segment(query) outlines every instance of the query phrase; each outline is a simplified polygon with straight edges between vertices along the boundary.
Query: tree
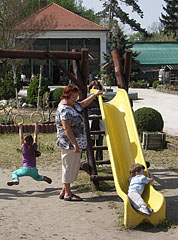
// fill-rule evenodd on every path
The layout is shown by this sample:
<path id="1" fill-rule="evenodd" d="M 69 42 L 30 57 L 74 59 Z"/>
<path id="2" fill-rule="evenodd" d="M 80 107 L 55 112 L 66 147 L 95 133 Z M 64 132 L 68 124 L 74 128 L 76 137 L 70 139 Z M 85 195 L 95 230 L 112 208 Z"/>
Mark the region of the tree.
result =
<path id="1" fill-rule="evenodd" d="M 142 41 L 141 42 L 148 40 L 146 39 L 148 38 L 145 38 L 144 34 L 139 32 L 135 33 L 134 33 L 130 35 L 129 36 L 129 42 L 133 42 L 131 43 L 136 42 Z"/>
<path id="2" fill-rule="evenodd" d="M 162 9 L 167 13 L 165 14 L 161 13 L 161 17 L 160 20 L 164 27 L 164 33 L 168 35 L 172 33 L 175 38 L 177 36 L 177 32 L 178 14 L 178 1 L 176 0 L 164 0 L 166 4 L 166 6 Z"/>
<path id="3" fill-rule="evenodd" d="M 115 20 L 120 20 L 120 22 L 124 24 L 128 24 L 134 31 L 139 31 L 145 34 L 147 34 L 146 30 L 142 28 L 140 24 L 135 21 L 137 20 L 131 19 L 129 18 L 129 14 L 123 11 L 119 3 L 123 3 L 127 6 L 128 6 L 132 7 L 132 11 L 137 13 L 142 19 L 143 17 L 143 13 L 138 4 L 137 5 L 137 0 L 99 0 L 103 2 L 103 10 L 97 14 L 99 15 L 106 19 L 108 19 L 108 27 L 110 30 L 112 26 L 112 22 Z"/>
<path id="4" fill-rule="evenodd" d="M 143 42 L 148 41 L 152 41 L 156 42 L 157 41 L 161 42 L 176 41 L 176 40 L 173 35 L 173 33 L 169 34 L 171 35 L 166 35 L 163 30 L 163 24 L 159 22 L 154 22 L 149 26 L 147 32 L 148 30 L 149 37 L 147 37 L 142 33 L 138 32 L 133 34 L 129 36 L 129 42 L 139 42 L 139 41 Z"/>
<path id="5" fill-rule="evenodd" d="M 147 35 L 147 33 L 145 29 L 141 28 L 140 24 L 135 21 L 134 19 L 130 19 L 128 14 L 123 11 L 120 6 L 119 3 L 124 3 L 128 6 L 131 6 L 134 12 L 136 12 L 140 15 L 141 19 L 143 17 L 143 13 L 140 8 L 137 4 L 137 0 L 101 0 L 99 1 L 103 1 L 103 10 L 97 14 L 100 16 L 104 19 L 103 22 L 104 24 L 105 22 L 105 26 L 109 28 L 108 39 L 108 53 L 104 56 L 107 63 L 110 63 L 110 65 L 113 65 L 113 60 L 111 55 L 111 51 L 114 50 L 118 50 L 121 59 L 122 67 L 123 69 L 124 65 L 124 57 L 126 49 L 130 48 L 131 46 L 128 42 L 128 38 L 124 33 L 123 28 L 122 30 L 121 24 L 128 24 L 133 30 L 138 31 L 139 31 L 145 35 Z M 133 53 L 133 57 L 134 57 L 139 54 Z M 113 78 L 114 76 L 114 72 L 112 72 Z"/>
<path id="6" fill-rule="evenodd" d="M 0 49 L 23 49 L 30 45 L 29 44 L 33 42 L 39 32 L 47 27 L 55 24 L 54 20 L 51 16 L 49 22 L 49 18 L 45 17 L 39 21 L 35 20 L 34 16 L 32 15 L 39 7 L 39 0 L 0 0 Z M 13 62 L 8 59 L 1 59 L 0 64 L 0 77 L 4 77 L 9 69 L 9 62 Z M 33 16 L 28 19 L 28 25 L 25 19 L 31 15 Z M 34 31 L 29 31 L 32 30 Z M 11 69 L 11 64 L 10 67 Z"/>

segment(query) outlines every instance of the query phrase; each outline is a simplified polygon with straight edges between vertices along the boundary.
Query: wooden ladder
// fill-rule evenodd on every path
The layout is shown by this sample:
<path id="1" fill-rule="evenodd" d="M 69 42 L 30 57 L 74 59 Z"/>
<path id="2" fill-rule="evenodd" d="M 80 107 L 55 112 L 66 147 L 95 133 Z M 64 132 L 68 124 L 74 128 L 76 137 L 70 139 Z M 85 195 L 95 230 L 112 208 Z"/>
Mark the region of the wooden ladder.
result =
<path id="1" fill-rule="evenodd" d="M 109 175 L 101 175 L 103 176 L 95 175 L 90 175 L 90 180 L 92 181 L 96 180 L 98 181 L 113 180 L 113 175 L 111 174 Z M 103 160 L 95 161 L 94 159 L 95 166 L 97 165 L 108 164 L 108 165 L 110 164 L 110 160 Z M 93 151 L 100 150 L 108 150 L 108 148 L 105 144 L 105 146 L 94 146 L 92 147 Z M 105 131 L 97 130 L 93 130 L 95 131 L 90 131 L 90 135 L 98 135 L 105 134 Z M 101 115 L 97 115 L 99 116 L 89 116 L 88 119 L 91 120 L 98 120 L 102 119 Z"/>

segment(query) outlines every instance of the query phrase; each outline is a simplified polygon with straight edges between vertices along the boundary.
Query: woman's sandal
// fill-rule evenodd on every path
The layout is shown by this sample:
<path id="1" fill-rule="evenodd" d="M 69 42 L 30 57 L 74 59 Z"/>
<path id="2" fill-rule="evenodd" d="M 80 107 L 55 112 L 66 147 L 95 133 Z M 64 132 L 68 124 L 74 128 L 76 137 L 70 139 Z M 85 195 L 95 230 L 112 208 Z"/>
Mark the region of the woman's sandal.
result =
<path id="1" fill-rule="evenodd" d="M 64 192 L 61 191 L 59 195 L 59 199 L 64 199 L 64 194 L 63 196 Z"/>
<path id="2" fill-rule="evenodd" d="M 83 201 L 83 199 L 78 196 L 74 194 L 72 194 L 72 195 L 68 197 L 64 197 L 64 201 Z"/>
<path id="3" fill-rule="evenodd" d="M 64 199 L 64 195 L 59 195 L 59 199 Z"/>

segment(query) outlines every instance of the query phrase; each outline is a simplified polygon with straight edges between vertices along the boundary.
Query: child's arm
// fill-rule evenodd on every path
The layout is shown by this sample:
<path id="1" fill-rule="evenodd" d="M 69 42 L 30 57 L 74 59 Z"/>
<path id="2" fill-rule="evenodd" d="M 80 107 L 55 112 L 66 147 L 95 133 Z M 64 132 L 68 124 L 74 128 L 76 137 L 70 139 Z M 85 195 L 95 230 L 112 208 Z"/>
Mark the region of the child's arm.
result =
<path id="1" fill-rule="evenodd" d="M 35 123 L 34 126 L 35 126 L 34 135 L 34 142 L 37 143 L 38 133 L 38 123 Z"/>
<path id="2" fill-rule="evenodd" d="M 154 179 L 152 174 L 149 172 L 148 171 L 149 174 L 150 182 L 153 182 Z"/>
<path id="3" fill-rule="evenodd" d="M 23 145 L 24 144 L 23 131 L 23 125 L 21 123 L 19 126 L 19 130 L 20 144 Z"/>

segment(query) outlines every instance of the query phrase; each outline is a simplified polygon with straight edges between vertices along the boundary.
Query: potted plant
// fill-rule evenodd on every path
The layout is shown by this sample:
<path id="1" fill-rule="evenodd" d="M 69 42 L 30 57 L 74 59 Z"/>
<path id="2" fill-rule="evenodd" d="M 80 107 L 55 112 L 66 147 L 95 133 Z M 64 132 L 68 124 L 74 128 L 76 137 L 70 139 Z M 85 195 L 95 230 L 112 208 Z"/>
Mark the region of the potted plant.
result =
<path id="1" fill-rule="evenodd" d="M 145 149 L 154 150 L 161 149 L 165 148 L 166 142 L 166 136 L 165 132 L 162 132 L 164 126 L 164 122 L 162 117 L 160 113 L 156 110 L 152 108 L 146 107 L 142 107 L 144 108 L 137 109 L 134 114 L 135 118 L 135 120 L 138 132 L 139 132 L 141 144 L 144 150 Z"/>

